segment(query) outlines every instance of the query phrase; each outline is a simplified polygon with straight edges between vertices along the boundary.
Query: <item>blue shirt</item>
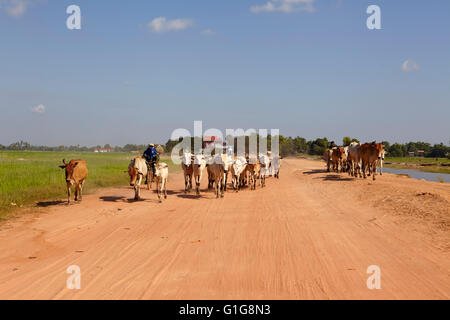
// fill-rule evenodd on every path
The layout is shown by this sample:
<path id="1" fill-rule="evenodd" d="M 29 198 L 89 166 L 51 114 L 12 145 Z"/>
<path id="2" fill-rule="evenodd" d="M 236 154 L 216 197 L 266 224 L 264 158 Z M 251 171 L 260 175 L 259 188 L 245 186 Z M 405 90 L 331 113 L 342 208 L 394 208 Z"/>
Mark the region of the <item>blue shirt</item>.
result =
<path id="1" fill-rule="evenodd" d="M 156 148 L 152 147 L 149 147 L 144 153 L 144 157 L 149 160 L 153 160 L 157 155 L 157 153 Z"/>

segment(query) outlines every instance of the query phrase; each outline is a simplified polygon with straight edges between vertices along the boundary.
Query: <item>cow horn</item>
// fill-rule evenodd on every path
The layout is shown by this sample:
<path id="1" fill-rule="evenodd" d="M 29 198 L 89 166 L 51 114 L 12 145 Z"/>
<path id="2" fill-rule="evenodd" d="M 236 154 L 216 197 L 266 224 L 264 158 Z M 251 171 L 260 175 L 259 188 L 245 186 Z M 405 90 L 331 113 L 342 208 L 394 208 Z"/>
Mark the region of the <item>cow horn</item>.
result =
<path id="1" fill-rule="evenodd" d="M 65 159 L 62 160 L 63 164 L 66 164 Z"/>

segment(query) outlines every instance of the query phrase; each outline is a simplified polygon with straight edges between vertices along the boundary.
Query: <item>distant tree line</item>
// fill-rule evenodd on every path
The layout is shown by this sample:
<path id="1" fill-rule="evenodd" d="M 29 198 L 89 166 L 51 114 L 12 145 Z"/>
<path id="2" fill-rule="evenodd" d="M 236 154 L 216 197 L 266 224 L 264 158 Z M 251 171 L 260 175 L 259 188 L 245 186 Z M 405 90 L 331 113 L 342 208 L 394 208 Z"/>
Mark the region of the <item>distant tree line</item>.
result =
<path id="1" fill-rule="evenodd" d="M 341 144 L 330 141 L 326 137 L 308 141 L 301 137 L 286 137 L 279 135 L 279 147 L 281 156 L 287 156 L 300 154 L 317 155 L 323 155 L 324 151 L 333 144 L 347 146 L 352 142 L 359 142 L 358 139 L 347 137 L 344 138 Z M 19 151 L 46 151 L 69 152 L 93 152 L 96 150 L 106 149 L 115 152 L 143 152 L 148 146 L 144 144 L 127 144 L 124 146 L 113 146 L 109 145 L 88 147 L 79 145 L 75 146 L 58 146 L 54 147 L 42 146 L 32 146 L 28 142 L 20 141 L 6 146 L 0 145 L 0 150 Z M 389 157 L 404 157 L 409 156 L 411 152 L 416 156 L 420 155 L 431 158 L 439 158 L 450 157 L 450 147 L 442 143 L 433 145 L 425 142 L 411 142 L 404 144 L 397 143 L 391 144 L 386 141 L 382 141 L 384 145 Z M 180 143 L 183 139 L 179 139 L 178 141 L 170 140 L 164 145 L 158 145 L 158 152 L 171 152 L 176 145 Z M 244 139 L 246 152 L 249 152 L 250 136 L 236 138 L 228 137 L 224 140 L 232 143 L 236 151 L 239 139 Z M 191 137 L 191 144 L 192 152 L 194 152 L 194 146 L 197 145 L 203 146 L 203 142 L 201 137 Z M 259 145 L 260 139 L 266 139 L 263 142 L 267 144 L 267 150 L 271 151 L 271 137 L 261 137 L 256 134 L 257 145 Z M 197 138 L 197 143 L 194 142 Z"/>
<path id="2" fill-rule="evenodd" d="M 44 146 L 31 146 L 28 142 L 20 141 L 6 146 L 0 145 L 0 150 L 17 151 L 43 151 L 66 152 L 91 152 L 103 150 L 107 150 L 113 152 L 123 152 L 142 151 L 146 149 L 149 145 L 144 145 L 128 144 L 124 146 L 114 146 L 113 148 L 110 144 L 102 145 L 104 146 L 99 145 L 90 147 L 82 146 L 78 145 L 74 146 L 56 146 L 52 147 Z"/>

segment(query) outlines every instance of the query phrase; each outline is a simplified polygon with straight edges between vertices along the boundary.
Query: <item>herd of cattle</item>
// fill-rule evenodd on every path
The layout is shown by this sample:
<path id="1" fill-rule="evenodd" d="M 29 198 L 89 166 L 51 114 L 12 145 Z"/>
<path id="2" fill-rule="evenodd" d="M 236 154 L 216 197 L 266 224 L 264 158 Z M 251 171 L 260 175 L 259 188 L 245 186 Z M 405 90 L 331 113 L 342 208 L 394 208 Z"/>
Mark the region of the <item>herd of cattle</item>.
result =
<path id="1" fill-rule="evenodd" d="M 224 197 L 224 193 L 227 189 L 228 177 L 231 176 L 231 181 L 234 189 L 237 193 L 243 186 L 248 185 L 252 190 L 256 189 L 257 182 L 259 179 L 261 188 L 266 186 L 265 180 L 267 176 L 273 176 L 278 179 L 281 161 L 279 157 L 273 157 L 269 155 L 249 156 L 232 156 L 225 154 L 221 154 L 207 157 L 203 155 L 193 155 L 189 153 L 184 153 L 181 157 L 181 165 L 184 173 L 185 193 L 191 192 L 193 186 L 192 182 L 194 179 L 196 194 L 200 195 L 200 185 L 205 168 L 208 175 L 208 190 L 214 187 L 215 193 L 217 198 Z M 167 163 L 162 162 L 155 164 L 155 170 L 149 169 L 144 158 L 140 157 L 136 157 L 130 161 L 127 172 L 130 178 L 130 186 L 134 187 L 135 195 L 135 201 L 140 199 L 140 190 L 144 177 L 147 181 L 147 187 L 149 191 L 155 181 L 159 202 L 167 198 L 167 184 L 169 172 Z M 83 187 L 88 174 L 87 164 L 85 160 L 77 159 L 67 163 L 63 159 L 63 165 L 59 167 L 65 170 L 65 178 L 67 186 L 68 199 L 68 203 L 70 203 L 72 185 L 75 185 L 75 201 L 81 200 Z"/>
<path id="2" fill-rule="evenodd" d="M 265 180 L 267 176 L 273 176 L 279 179 L 280 162 L 280 158 L 277 156 L 272 157 L 269 151 L 268 155 L 262 154 L 258 156 L 254 155 L 240 156 L 234 156 L 226 154 L 218 154 L 214 156 L 206 157 L 202 154 L 194 155 L 185 152 L 181 158 L 181 163 L 184 174 L 185 186 L 185 192 L 188 193 L 193 189 L 192 180 L 195 182 L 195 190 L 198 196 L 200 193 L 200 184 L 204 170 L 207 169 L 208 181 L 208 189 L 214 188 L 216 196 L 215 198 L 224 197 L 224 193 L 227 189 L 228 179 L 229 176 L 235 192 L 238 192 L 243 186 L 248 185 L 251 190 L 255 190 L 259 179 L 261 188 L 266 186 Z"/>
<path id="3" fill-rule="evenodd" d="M 375 142 L 362 144 L 354 142 L 352 142 L 348 147 L 335 147 L 331 149 L 327 149 L 324 154 L 324 159 L 327 164 L 327 171 L 329 172 L 332 170 L 336 172 L 348 172 L 348 174 L 354 177 L 366 178 L 371 175 L 373 176 L 373 180 L 376 180 L 377 168 L 380 167 L 380 175 L 382 175 L 383 163 L 386 152 L 383 145 Z"/>
<path id="4" fill-rule="evenodd" d="M 219 154 L 207 157 L 201 154 L 184 153 L 181 157 L 181 165 L 184 173 L 185 193 L 189 193 L 193 188 L 194 180 L 196 194 L 200 195 L 200 185 L 205 168 L 208 176 L 208 190 L 214 188 L 216 198 L 223 197 L 226 190 L 229 176 L 234 190 L 238 192 L 243 186 L 249 186 L 251 190 L 256 190 L 258 180 L 261 187 L 266 187 L 266 176 L 279 177 L 281 158 L 277 156 L 271 156 L 270 152 L 266 154 L 239 156 L 233 156 L 226 154 Z M 383 162 L 386 153 L 383 145 L 375 142 L 362 144 L 354 142 L 347 147 L 335 147 L 325 151 L 324 158 L 327 164 L 327 171 L 346 172 L 355 177 L 365 178 L 371 175 L 376 179 L 377 167 L 380 166 L 380 175 L 382 175 Z M 161 162 L 155 165 L 155 172 L 148 168 L 145 160 L 141 157 L 135 157 L 130 163 L 127 172 L 130 177 L 130 185 L 134 187 L 136 200 L 140 200 L 140 187 L 144 178 L 146 178 L 149 191 L 153 181 L 155 182 L 159 201 L 167 197 L 167 184 L 169 172 L 167 163 Z M 60 168 L 65 169 L 65 173 L 68 193 L 68 200 L 70 204 L 71 188 L 75 184 L 75 201 L 81 200 L 83 187 L 88 174 L 87 164 L 85 160 L 72 160 L 67 163 L 63 159 L 63 164 Z"/>

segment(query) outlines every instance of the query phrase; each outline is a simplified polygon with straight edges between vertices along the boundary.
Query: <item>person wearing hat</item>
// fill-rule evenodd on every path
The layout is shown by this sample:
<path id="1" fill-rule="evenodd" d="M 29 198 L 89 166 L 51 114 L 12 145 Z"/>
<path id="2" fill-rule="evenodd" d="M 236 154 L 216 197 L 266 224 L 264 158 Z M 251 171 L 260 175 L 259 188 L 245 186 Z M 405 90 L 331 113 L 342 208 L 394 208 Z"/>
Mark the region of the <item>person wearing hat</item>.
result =
<path id="1" fill-rule="evenodd" d="M 156 149 L 154 144 L 149 144 L 147 150 L 144 152 L 143 157 L 146 161 L 147 163 L 147 167 L 152 170 L 153 174 L 153 177 L 155 174 L 156 166 L 155 166 L 159 159 L 157 150 Z M 148 182 L 146 178 L 145 184 L 149 183 Z"/>

